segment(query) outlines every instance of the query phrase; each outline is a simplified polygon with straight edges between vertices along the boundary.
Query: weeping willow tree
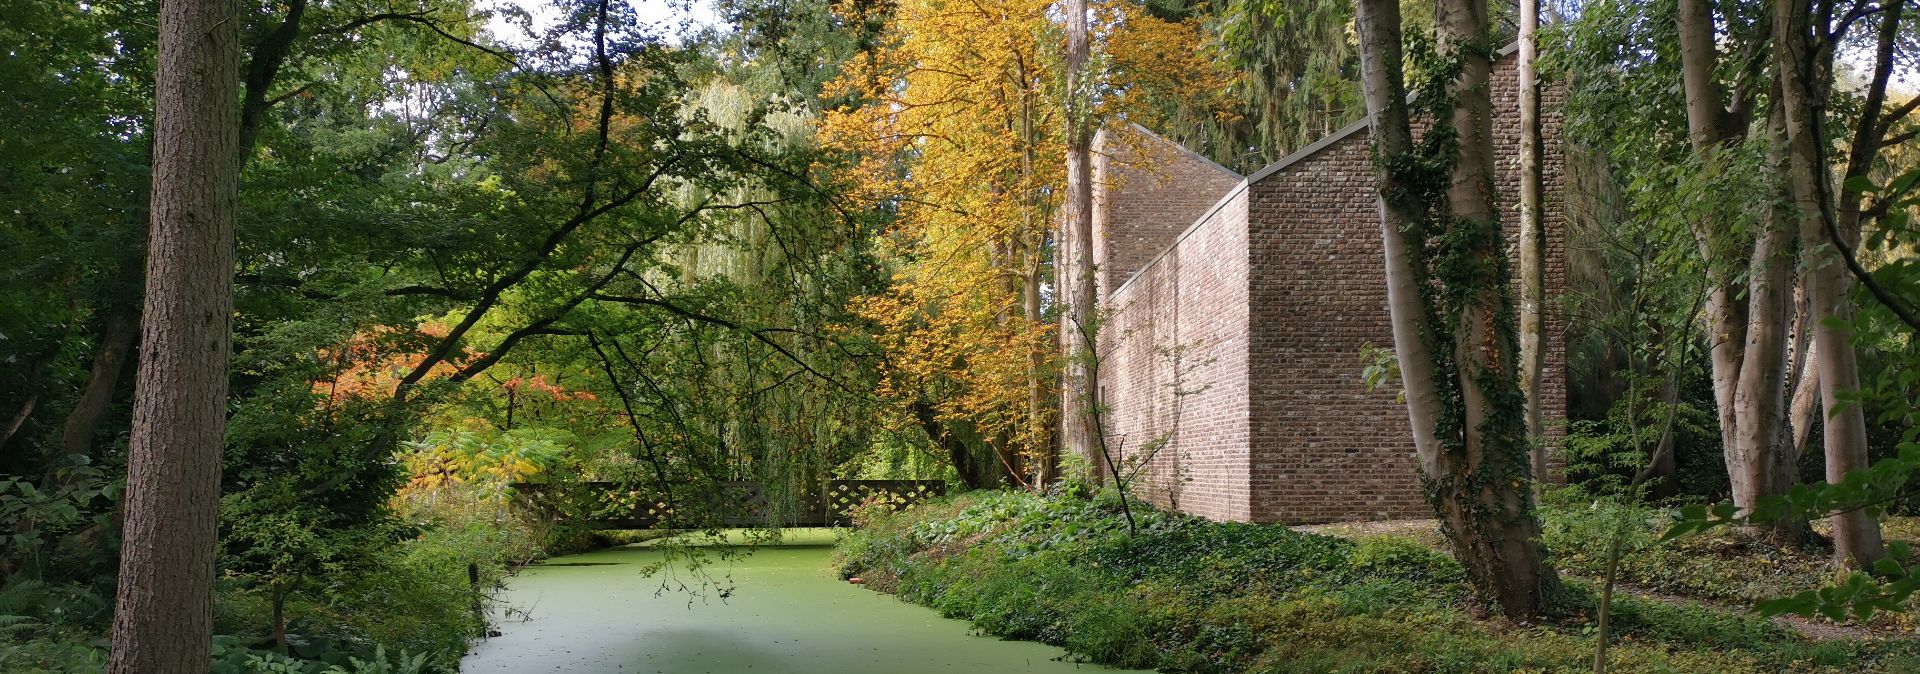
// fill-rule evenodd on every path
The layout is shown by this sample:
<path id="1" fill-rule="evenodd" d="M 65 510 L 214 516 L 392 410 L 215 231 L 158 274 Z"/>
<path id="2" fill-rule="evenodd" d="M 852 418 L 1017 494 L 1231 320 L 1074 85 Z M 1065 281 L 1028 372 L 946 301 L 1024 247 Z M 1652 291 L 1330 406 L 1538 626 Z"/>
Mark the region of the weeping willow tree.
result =
<path id="1" fill-rule="evenodd" d="M 848 297 L 869 288 L 877 277 L 866 254 L 864 226 L 835 210 L 831 193 L 811 183 L 803 168 L 813 148 L 813 112 L 774 89 L 776 80 L 720 77 L 709 82 L 689 100 L 687 113 L 738 137 L 754 154 L 793 160 L 782 165 L 771 161 L 755 179 L 724 183 L 720 189 L 690 182 L 675 187 L 682 209 L 714 213 L 681 235 L 655 270 L 634 276 L 598 298 L 608 310 L 585 355 L 594 360 L 624 409 L 637 448 L 634 480 L 657 490 L 670 503 L 696 502 L 731 480 L 759 482 L 770 513 L 783 520 L 815 506 L 822 483 L 836 468 L 872 444 L 864 418 L 866 365 L 859 350 L 835 336 Z M 731 513 L 687 510 L 685 526 L 700 529 Z"/>

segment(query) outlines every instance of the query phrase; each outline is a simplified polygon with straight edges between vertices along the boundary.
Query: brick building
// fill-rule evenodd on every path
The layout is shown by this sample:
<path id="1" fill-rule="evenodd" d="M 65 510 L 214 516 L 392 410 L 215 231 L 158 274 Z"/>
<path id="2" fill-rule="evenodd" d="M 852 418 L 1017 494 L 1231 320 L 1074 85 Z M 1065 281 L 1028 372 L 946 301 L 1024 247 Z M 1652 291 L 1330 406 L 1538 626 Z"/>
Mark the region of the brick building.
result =
<path id="1" fill-rule="evenodd" d="M 1367 391 L 1362 380 L 1364 345 L 1391 346 L 1379 223 L 1369 155 L 1368 128 L 1363 120 L 1245 178 L 1138 126 L 1096 139 L 1094 244 L 1103 306 L 1114 313 L 1102 330 L 1100 388 L 1110 412 L 1106 423 L 1111 446 L 1132 457 L 1151 456 L 1135 493 L 1159 505 L 1219 520 L 1304 523 L 1433 516 L 1419 489 L 1407 414 L 1395 390 Z M 1565 280 L 1559 92 L 1547 90 L 1542 105 L 1548 308 L 1542 399 L 1551 436 L 1559 434 L 1566 403 L 1564 320 L 1555 300 Z M 1516 241 L 1519 139 L 1515 62 L 1509 49 L 1495 62 L 1493 91 L 1497 184 L 1503 223 Z"/>

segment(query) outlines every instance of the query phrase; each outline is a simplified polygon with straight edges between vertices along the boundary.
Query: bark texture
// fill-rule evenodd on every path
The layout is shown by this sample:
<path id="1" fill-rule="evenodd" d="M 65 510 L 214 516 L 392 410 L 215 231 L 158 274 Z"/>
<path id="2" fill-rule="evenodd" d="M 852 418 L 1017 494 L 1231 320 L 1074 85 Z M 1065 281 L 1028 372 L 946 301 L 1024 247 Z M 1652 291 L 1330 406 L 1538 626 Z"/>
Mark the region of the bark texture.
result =
<path id="1" fill-rule="evenodd" d="M 1558 579 L 1548 564 L 1525 481 L 1529 467 L 1512 302 L 1506 291 L 1509 278 L 1494 199 L 1490 88 L 1491 68 L 1485 0 L 1443 0 L 1436 5 L 1437 47 L 1441 56 L 1459 67 L 1445 89 L 1452 106 L 1441 121 L 1456 139 L 1455 159 L 1447 176 L 1426 175 L 1423 162 L 1415 161 L 1403 75 L 1398 0 L 1360 0 L 1356 20 L 1362 50 L 1362 82 L 1371 124 L 1392 324 L 1423 482 L 1455 554 L 1478 593 L 1512 618 L 1541 616 L 1558 590 Z M 1428 265 L 1428 237 L 1437 235 L 1454 243 L 1432 249 L 1444 258 Z"/>
<path id="2" fill-rule="evenodd" d="M 1837 200 L 1833 197 L 1822 149 L 1824 104 L 1832 70 L 1832 48 L 1816 48 L 1813 5 L 1806 0 L 1775 0 L 1772 15 L 1775 64 L 1785 128 L 1792 206 L 1805 259 L 1806 291 L 1812 340 L 1810 357 L 1817 377 L 1821 406 L 1828 414 L 1823 424 L 1827 482 L 1837 482 L 1870 464 L 1864 414 L 1859 405 L 1841 403 L 1840 393 L 1859 389 L 1857 353 L 1848 327 L 1855 313 L 1851 302 L 1852 278 L 1837 247 L 1858 238 L 1860 195 L 1846 188 Z M 1892 3 L 1882 13 L 1882 32 L 1873 81 L 1869 84 L 1860 129 L 1853 140 L 1846 167 L 1847 177 L 1864 176 L 1878 152 L 1881 135 L 1877 127 L 1893 59 L 1895 42 L 1904 3 Z M 1886 555 L 1878 521 L 1857 509 L 1832 516 L 1836 561 L 1861 568 Z"/>
<path id="3" fill-rule="evenodd" d="M 184 674 L 206 671 L 209 663 L 220 463 L 231 334 L 238 135 L 236 100 L 239 92 L 238 6 L 229 0 L 171 0 L 161 5 L 156 79 L 153 184 L 142 335 L 129 454 L 122 553 L 108 672 L 115 674 Z"/>
<path id="4" fill-rule="evenodd" d="M 1086 0 L 1068 0 L 1065 6 L 1066 118 L 1067 127 L 1066 186 L 1058 261 L 1065 262 L 1058 274 L 1067 306 L 1060 328 L 1062 354 L 1066 363 L 1060 413 L 1062 450 L 1087 457 L 1095 483 L 1102 481 L 1109 469 L 1093 435 L 1099 431 L 1091 414 L 1099 406 L 1097 388 L 1091 380 L 1089 364 L 1093 343 L 1087 337 L 1097 323 L 1096 271 L 1093 259 L 1091 150 L 1092 136 L 1090 112 L 1087 102 L 1089 49 Z"/>
<path id="5" fill-rule="evenodd" d="M 1703 306 L 1709 330 L 1709 357 L 1718 422 L 1735 505 L 1750 510 L 1764 497 L 1784 494 L 1797 480 L 1784 412 L 1787 381 L 1787 332 L 1790 321 L 1793 256 L 1793 226 L 1777 213 L 1748 239 L 1733 235 L 1734 228 L 1703 218 L 1689 222 L 1699 251 L 1708 263 L 1709 285 Z M 1727 96 L 1716 76 L 1719 63 L 1712 10 L 1708 0 L 1680 0 L 1676 12 L 1690 147 L 1705 170 L 1715 171 L 1721 150 L 1746 135 L 1746 117 L 1727 106 Z M 1796 545 L 1810 536 L 1804 521 L 1791 521 L 1758 527 L 1760 533 L 1778 544 Z"/>
<path id="6" fill-rule="evenodd" d="M 1545 292 L 1545 249 L 1541 129 L 1539 116 L 1540 100 L 1534 61 L 1537 55 L 1538 0 L 1519 0 L 1519 45 L 1517 60 L 1521 133 L 1519 215 L 1519 294 L 1520 384 L 1525 400 L 1526 428 L 1532 444 L 1531 473 L 1538 484 L 1549 482 L 1546 442 L 1540 389 L 1545 363 L 1543 343 Z"/>

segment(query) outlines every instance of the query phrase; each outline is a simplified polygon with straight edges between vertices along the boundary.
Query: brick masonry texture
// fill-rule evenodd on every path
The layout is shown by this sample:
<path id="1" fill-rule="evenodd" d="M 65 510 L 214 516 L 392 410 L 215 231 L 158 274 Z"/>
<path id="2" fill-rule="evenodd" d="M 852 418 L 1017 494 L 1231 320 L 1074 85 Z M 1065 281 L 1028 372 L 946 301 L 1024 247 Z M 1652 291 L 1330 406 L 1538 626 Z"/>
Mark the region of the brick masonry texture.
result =
<path id="1" fill-rule="evenodd" d="M 1394 390 L 1367 392 L 1361 378 L 1363 345 L 1391 346 L 1378 217 L 1366 129 L 1362 127 L 1246 181 L 1141 129 L 1102 136 L 1096 167 L 1095 239 L 1106 306 L 1115 313 L 1102 332 L 1100 386 L 1107 406 L 1109 442 L 1147 466 L 1135 493 L 1159 505 L 1218 520 L 1308 523 L 1433 516 L 1421 495 L 1405 409 Z M 1556 299 L 1565 283 L 1565 230 L 1561 206 L 1564 180 L 1559 89 L 1542 91 L 1548 273 L 1545 380 L 1541 390 L 1551 445 L 1565 431 L 1565 321 Z M 1514 59 L 1507 55 L 1494 68 L 1496 179 L 1503 223 L 1511 243 L 1517 242 L 1519 129 Z"/>

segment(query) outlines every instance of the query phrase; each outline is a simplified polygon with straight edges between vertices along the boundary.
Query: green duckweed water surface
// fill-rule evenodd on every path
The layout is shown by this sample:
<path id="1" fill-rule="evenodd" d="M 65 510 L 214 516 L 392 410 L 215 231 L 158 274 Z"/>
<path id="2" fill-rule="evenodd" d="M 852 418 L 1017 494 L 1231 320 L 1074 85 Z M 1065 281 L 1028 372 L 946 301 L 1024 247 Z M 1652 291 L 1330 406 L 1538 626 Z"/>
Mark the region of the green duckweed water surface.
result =
<path id="1" fill-rule="evenodd" d="M 782 545 L 760 547 L 747 557 L 716 565 L 714 575 L 730 572 L 733 593 L 723 600 L 710 590 L 704 600 L 679 591 L 659 592 L 661 576 L 642 576 L 642 567 L 661 560 L 663 552 L 643 544 L 555 558 L 511 578 L 498 601 L 512 610 L 495 618 L 502 634 L 477 644 L 461 665 L 463 674 L 571 673 L 575 674 L 812 674 L 1022 673 L 1109 672 L 1114 669 L 1062 661 L 1063 650 L 1036 643 L 1007 641 L 973 635 L 968 624 L 837 579 L 829 568 L 831 532 L 807 531 L 783 535 Z"/>

